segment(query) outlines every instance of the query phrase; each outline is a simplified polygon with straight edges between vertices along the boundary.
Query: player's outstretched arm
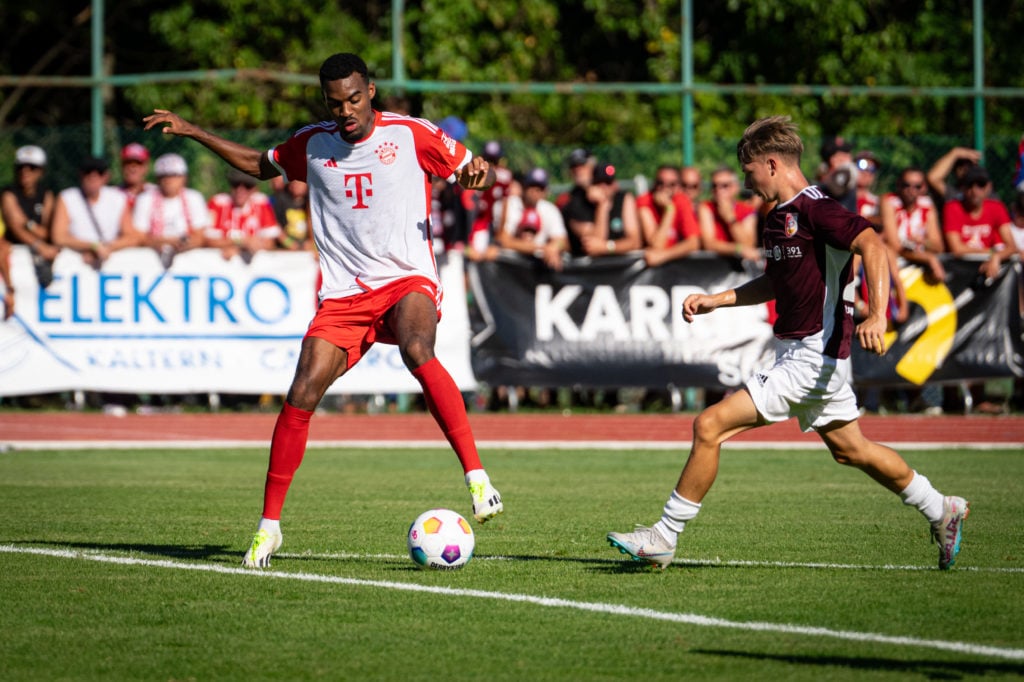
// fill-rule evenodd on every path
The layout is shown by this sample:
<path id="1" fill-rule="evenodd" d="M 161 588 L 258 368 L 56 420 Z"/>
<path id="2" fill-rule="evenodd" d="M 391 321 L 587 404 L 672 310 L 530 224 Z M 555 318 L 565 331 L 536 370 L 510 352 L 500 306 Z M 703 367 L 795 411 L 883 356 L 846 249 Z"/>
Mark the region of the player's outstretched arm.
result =
<path id="1" fill-rule="evenodd" d="M 709 313 L 720 307 L 744 306 L 767 302 L 774 297 L 771 282 L 766 275 L 762 275 L 738 287 L 714 294 L 692 294 L 683 301 L 683 316 L 685 321 L 692 322 L 696 315 Z"/>
<path id="2" fill-rule="evenodd" d="M 706 314 L 711 312 L 721 305 L 718 299 L 726 294 L 734 294 L 733 290 L 713 295 L 707 294 L 691 294 L 687 296 L 682 305 L 682 314 L 685 322 L 692 323 L 696 315 Z"/>
<path id="3" fill-rule="evenodd" d="M 188 121 L 168 110 L 155 109 L 153 114 L 143 118 L 146 131 L 158 126 L 163 126 L 161 132 L 166 135 L 170 134 L 190 138 L 204 145 L 234 167 L 257 178 L 266 179 L 279 175 L 270 163 L 262 159 L 264 154 L 259 150 L 231 141 L 213 134 Z"/>

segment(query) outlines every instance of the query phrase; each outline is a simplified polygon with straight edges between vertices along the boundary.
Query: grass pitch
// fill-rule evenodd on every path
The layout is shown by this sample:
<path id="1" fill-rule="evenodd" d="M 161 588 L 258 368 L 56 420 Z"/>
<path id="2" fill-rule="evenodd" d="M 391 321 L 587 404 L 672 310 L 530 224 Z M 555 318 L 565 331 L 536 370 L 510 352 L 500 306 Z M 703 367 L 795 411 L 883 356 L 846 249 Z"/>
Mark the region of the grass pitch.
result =
<path id="1" fill-rule="evenodd" d="M 657 451 L 488 450 L 481 454 L 506 503 L 506 513 L 477 529 L 476 556 L 464 570 L 449 572 L 418 571 L 404 553 L 408 523 L 429 507 L 449 507 L 469 516 L 469 501 L 455 456 L 441 449 L 334 450 L 311 448 L 284 507 L 284 544 L 270 571 L 248 573 L 237 568 L 259 515 L 267 453 L 262 449 L 33 451 L 0 453 L 0 629 L 0 666 L 5 680 L 615 680 L 619 679 L 794 680 L 1018 679 L 1024 676 L 1024 459 L 1018 451 L 907 451 L 904 457 L 941 489 L 972 501 L 962 554 L 953 570 L 939 573 L 925 520 L 861 473 L 837 465 L 822 451 L 725 451 L 718 480 L 700 515 L 683 533 L 676 563 L 663 572 L 630 561 L 606 544 L 605 533 L 657 520 L 686 453 Z"/>

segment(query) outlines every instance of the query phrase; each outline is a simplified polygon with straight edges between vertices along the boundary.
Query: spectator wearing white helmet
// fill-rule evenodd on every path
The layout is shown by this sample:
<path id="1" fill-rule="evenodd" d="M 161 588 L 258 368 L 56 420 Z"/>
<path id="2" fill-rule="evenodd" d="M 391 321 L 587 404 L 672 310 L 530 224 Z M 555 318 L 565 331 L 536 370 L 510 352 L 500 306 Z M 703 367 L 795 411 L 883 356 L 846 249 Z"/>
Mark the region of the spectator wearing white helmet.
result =
<path id="1" fill-rule="evenodd" d="M 135 229 L 143 235 L 143 243 L 157 251 L 165 268 L 169 267 L 177 253 L 204 246 L 204 234 L 211 221 L 205 198 L 198 190 L 187 187 L 188 167 L 184 158 L 177 154 L 169 153 L 158 157 L 154 164 L 154 172 L 157 179 L 156 187 L 139 195 L 133 209 L 133 224 Z"/>

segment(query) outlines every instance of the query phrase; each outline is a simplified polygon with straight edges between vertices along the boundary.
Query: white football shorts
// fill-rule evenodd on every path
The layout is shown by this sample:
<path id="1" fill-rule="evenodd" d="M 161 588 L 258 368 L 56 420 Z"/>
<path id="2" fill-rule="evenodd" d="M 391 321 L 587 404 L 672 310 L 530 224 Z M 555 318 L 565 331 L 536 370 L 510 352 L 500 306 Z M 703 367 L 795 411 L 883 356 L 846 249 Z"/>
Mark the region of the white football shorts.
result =
<path id="1" fill-rule="evenodd" d="M 802 342 L 776 339 L 776 362 L 770 369 L 757 371 L 746 385 L 758 412 L 767 422 L 779 422 L 796 416 L 802 431 L 813 431 L 837 421 L 852 421 L 859 417 L 855 394 L 851 386 L 852 364 L 850 359 L 836 360 L 806 346 Z"/>

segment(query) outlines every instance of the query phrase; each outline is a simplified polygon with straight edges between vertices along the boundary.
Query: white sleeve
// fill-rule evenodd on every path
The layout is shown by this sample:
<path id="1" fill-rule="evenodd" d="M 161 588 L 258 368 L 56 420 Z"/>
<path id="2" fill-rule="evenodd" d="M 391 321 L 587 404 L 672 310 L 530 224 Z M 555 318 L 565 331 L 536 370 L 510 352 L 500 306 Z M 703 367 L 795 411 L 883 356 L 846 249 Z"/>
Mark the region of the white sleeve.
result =
<path id="1" fill-rule="evenodd" d="M 541 211 L 542 228 L 546 235 L 545 241 L 566 237 L 567 233 L 561 211 L 552 203 L 547 200 L 539 204 L 538 210 Z"/>

